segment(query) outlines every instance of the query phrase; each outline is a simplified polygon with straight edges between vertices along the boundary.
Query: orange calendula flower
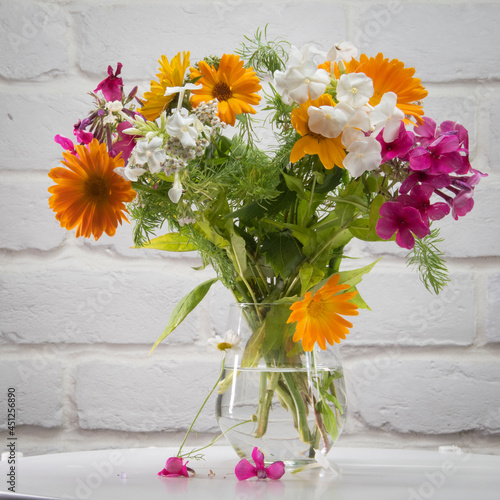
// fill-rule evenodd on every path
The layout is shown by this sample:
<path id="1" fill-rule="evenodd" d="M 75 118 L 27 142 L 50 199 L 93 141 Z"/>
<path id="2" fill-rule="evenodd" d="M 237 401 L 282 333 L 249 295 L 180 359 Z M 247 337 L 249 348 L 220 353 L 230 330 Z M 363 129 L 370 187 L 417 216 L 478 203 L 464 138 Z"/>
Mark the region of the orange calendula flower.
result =
<path id="1" fill-rule="evenodd" d="M 66 161 L 60 161 L 67 168 L 57 167 L 50 170 L 49 176 L 56 184 L 47 190 L 53 195 L 49 198 L 49 206 L 56 214 L 56 218 L 62 227 L 70 230 L 77 226 L 76 237 L 83 236 L 89 238 L 92 234 L 97 241 L 104 231 L 110 236 L 114 235 L 118 224 L 123 220 L 128 221 L 125 216 L 126 209 L 124 203 L 132 201 L 136 194 L 130 183 L 114 172 L 115 167 L 123 166 L 124 160 L 119 157 L 113 158 L 109 156 L 105 144 L 100 144 L 95 138 L 88 146 L 82 145 L 75 145 L 76 155 L 66 152 L 62 154 Z"/>
<path id="2" fill-rule="evenodd" d="M 422 106 L 417 103 L 428 95 L 428 91 L 422 86 L 420 79 L 414 77 L 415 69 L 411 67 L 405 68 L 404 63 L 396 59 L 389 60 L 380 53 L 375 57 L 369 57 L 365 54 L 360 55 L 359 61 L 353 58 L 350 62 L 345 63 L 347 73 L 363 73 L 368 77 L 372 79 L 374 87 L 374 93 L 368 102 L 373 106 L 379 104 L 383 95 L 388 92 L 394 92 L 397 96 L 397 106 L 405 115 L 414 117 L 418 123 L 422 123 L 422 117 L 424 113 Z M 339 79 L 340 73 L 337 64 L 335 67 L 335 76 Z"/>
<path id="3" fill-rule="evenodd" d="M 297 322 L 296 329 L 293 339 L 296 343 L 301 340 L 304 351 L 311 351 L 316 343 L 325 351 L 327 342 L 332 346 L 334 342 L 340 343 L 340 339 L 345 339 L 353 325 L 340 315 L 354 316 L 359 314 L 357 305 L 349 301 L 359 292 L 338 293 L 350 288 L 350 285 L 338 285 L 339 275 L 337 274 L 331 277 L 326 284 L 315 293 L 307 292 L 303 300 L 294 303 L 290 308 L 292 312 L 287 323 Z"/>
<path id="4" fill-rule="evenodd" d="M 167 109 L 169 105 L 176 95 L 164 95 L 168 87 L 183 87 L 186 71 L 190 64 L 190 52 L 183 52 L 182 57 L 180 52 L 169 62 L 166 56 L 163 55 L 159 60 L 160 66 L 160 73 L 157 74 L 158 81 L 151 81 L 150 92 L 144 93 L 143 97 L 144 105 L 140 110 L 141 114 L 147 119 L 152 121 L 159 117 L 162 112 Z"/>
<path id="5" fill-rule="evenodd" d="M 198 79 L 196 83 L 202 85 L 202 89 L 192 91 L 190 100 L 193 107 L 197 107 L 201 102 L 208 102 L 214 99 L 218 99 L 218 115 L 220 120 L 230 125 L 235 125 L 236 115 L 244 113 L 256 114 L 255 109 L 250 105 L 257 105 L 261 98 L 257 93 L 262 88 L 258 78 L 252 68 L 245 69 L 243 61 L 235 54 L 224 54 L 221 59 L 217 71 L 213 66 L 209 66 L 205 61 L 199 61 L 199 70 L 191 67 L 191 79 Z"/>
<path id="6" fill-rule="evenodd" d="M 334 138 L 329 138 L 313 132 L 309 129 L 308 122 L 309 120 L 308 109 L 311 105 L 316 107 L 325 106 L 335 106 L 335 103 L 330 95 L 324 94 L 317 99 L 312 101 L 308 101 L 292 111 L 291 116 L 292 127 L 302 136 L 293 146 L 290 157 L 290 162 L 295 163 L 307 154 L 317 154 L 324 167 L 331 170 L 335 165 L 343 168 L 343 163 L 346 153 L 341 141 L 342 134 Z"/>

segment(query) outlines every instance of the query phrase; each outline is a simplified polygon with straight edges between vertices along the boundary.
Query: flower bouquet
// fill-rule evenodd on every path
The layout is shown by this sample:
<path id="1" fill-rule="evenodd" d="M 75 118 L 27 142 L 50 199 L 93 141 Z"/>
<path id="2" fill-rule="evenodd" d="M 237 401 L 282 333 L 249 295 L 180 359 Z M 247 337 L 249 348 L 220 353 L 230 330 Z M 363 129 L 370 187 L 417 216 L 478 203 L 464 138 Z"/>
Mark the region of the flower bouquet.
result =
<path id="1" fill-rule="evenodd" d="M 252 39 L 247 37 L 237 52 L 192 62 L 188 51 L 160 59 L 159 73 L 148 91 L 138 98 L 137 88 L 124 92 L 120 62 L 91 94 L 95 108 L 73 128 L 77 143 L 57 135 L 55 140 L 64 147 L 62 166 L 51 169 L 50 205 L 62 227 L 76 230 L 76 236 L 99 238 L 104 232 L 111 236 L 128 213 L 134 221 L 134 245 L 174 252 L 198 251 L 204 266 L 212 266 L 217 277 L 199 285 L 180 301 L 155 345 L 165 339 L 203 298 L 217 280 L 234 293 L 238 320 L 226 336 L 213 342 L 226 356 L 216 388 L 221 396 L 233 394 L 232 404 L 218 400 L 218 414 L 224 421 L 223 406 L 235 413 L 234 386 L 251 369 L 259 369 L 250 414 L 225 426 L 224 432 L 246 425 L 245 435 L 234 448 L 244 457 L 268 434 L 268 425 L 274 413 L 286 412 L 301 447 L 301 457 L 312 458 L 318 449 L 325 455 L 339 434 L 345 413 L 340 362 L 321 358 L 347 335 L 352 325 L 346 318 L 367 307 L 356 287 L 374 264 L 353 270 L 340 269 L 350 240 L 392 241 L 409 251 L 408 262 L 417 267 L 427 288 L 439 292 L 448 279 L 434 222 L 450 214 L 455 220 L 472 210 L 474 188 L 484 174 L 470 167 L 467 130 L 461 125 L 447 120 L 439 125 L 424 115 L 422 100 L 428 94 L 413 70 L 397 59 L 361 54 L 348 42 L 335 44 L 325 52 L 311 45 L 298 49 L 281 40 L 269 40 L 260 29 Z M 264 127 L 274 132 L 275 144 L 260 147 L 256 105 L 265 116 Z M 265 454 L 277 459 L 278 451 L 264 449 Z"/>

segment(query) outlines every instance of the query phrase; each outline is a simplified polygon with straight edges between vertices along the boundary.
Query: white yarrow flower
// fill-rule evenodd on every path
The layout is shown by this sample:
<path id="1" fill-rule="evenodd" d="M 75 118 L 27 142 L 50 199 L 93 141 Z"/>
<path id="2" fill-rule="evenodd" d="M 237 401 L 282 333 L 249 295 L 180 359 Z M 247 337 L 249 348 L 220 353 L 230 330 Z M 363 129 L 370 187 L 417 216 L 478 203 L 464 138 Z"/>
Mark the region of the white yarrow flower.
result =
<path id="1" fill-rule="evenodd" d="M 338 81 L 336 91 L 338 100 L 354 108 L 358 108 L 363 106 L 368 103 L 369 99 L 373 96 L 374 90 L 373 81 L 363 73 L 351 73 L 347 74 L 343 74 Z"/>

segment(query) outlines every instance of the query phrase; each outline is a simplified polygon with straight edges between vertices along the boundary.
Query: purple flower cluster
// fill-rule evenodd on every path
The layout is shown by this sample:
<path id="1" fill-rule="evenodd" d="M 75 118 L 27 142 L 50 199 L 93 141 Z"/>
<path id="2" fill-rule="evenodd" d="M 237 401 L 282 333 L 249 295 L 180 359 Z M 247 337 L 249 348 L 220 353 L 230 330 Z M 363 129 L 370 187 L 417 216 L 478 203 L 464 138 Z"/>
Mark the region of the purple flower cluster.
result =
<path id="1" fill-rule="evenodd" d="M 408 164 L 408 175 L 401 185 L 397 199 L 383 204 L 380 210 L 381 217 L 376 225 L 376 233 L 383 239 L 389 239 L 396 233 L 396 242 L 400 247 L 412 249 L 415 243 L 414 235 L 421 239 L 430 233 L 430 221 L 440 220 L 451 212 L 454 219 L 465 215 L 473 208 L 474 202 L 472 198 L 475 187 L 482 177 L 486 175 L 472 168 L 469 161 L 469 143 L 467 130 L 457 122 L 445 121 L 438 128 L 434 120 L 426 117 L 421 125 L 416 126 L 413 132 L 407 131 L 403 122 L 395 141 L 385 144 L 381 132 L 377 138 L 382 146 L 382 160 L 386 162 L 397 158 Z M 443 201 L 431 203 L 432 195 L 438 195 Z"/>
<path id="2" fill-rule="evenodd" d="M 74 126 L 73 132 L 76 138 L 76 142 L 82 144 L 89 144 L 95 137 L 100 142 L 106 142 L 108 146 L 108 152 L 111 157 L 117 157 L 121 152 L 121 157 L 127 162 L 135 143 L 136 136 L 126 134 L 124 131 L 133 125 L 127 120 L 120 121 L 117 125 L 103 126 L 102 121 L 106 114 L 105 109 L 106 103 L 117 101 L 122 102 L 124 105 L 134 99 L 138 88 L 136 87 L 130 92 L 128 96 L 124 96 L 123 91 L 123 80 L 119 77 L 123 64 L 117 63 L 116 72 L 110 65 L 108 68 L 108 77 L 99 83 L 94 92 L 101 91 L 104 97 L 104 101 L 99 99 L 99 108 L 91 113 L 88 117 L 83 120 L 79 120 Z M 56 134 L 54 140 L 70 153 L 76 154 L 72 140 Z M 131 118 L 135 118 L 139 113 L 123 107 L 122 112 Z"/>

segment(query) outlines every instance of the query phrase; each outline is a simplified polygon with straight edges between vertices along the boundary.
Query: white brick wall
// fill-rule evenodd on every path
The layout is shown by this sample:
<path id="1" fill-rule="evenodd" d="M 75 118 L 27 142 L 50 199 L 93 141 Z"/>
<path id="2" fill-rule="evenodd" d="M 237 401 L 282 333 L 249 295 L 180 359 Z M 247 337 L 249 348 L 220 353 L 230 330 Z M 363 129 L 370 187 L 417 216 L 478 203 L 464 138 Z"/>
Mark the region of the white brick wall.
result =
<path id="1" fill-rule="evenodd" d="M 86 94 L 105 76 L 107 66 L 122 62 L 126 86 L 139 84 L 143 91 L 156 72 L 159 55 L 190 49 L 193 59 L 234 50 L 245 36 L 268 23 L 271 37 L 284 37 L 296 45 L 314 41 L 326 48 L 333 42 L 349 38 L 372 56 L 380 51 L 415 68 L 430 92 L 424 109 L 438 121 L 449 118 L 461 121 L 469 129 L 474 166 L 490 175 L 478 186 L 474 211 L 459 222 L 449 219 L 442 224 L 452 281 L 447 291 L 437 298 L 427 293 L 404 263 L 404 253 L 392 244 L 354 244 L 351 248 L 364 264 L 384 254 L 384 258 L 360 289 L 373 311 L 363 311 L 342 348 L 349 391 L 351 416 L 341 442 L 344 446 L 431 447 L 454 443 L 476 451 L 500 453 L 500 312 L 500 168 L 498 164 L 500 136 L 495 121 L 500 112 L 500 35 L 497 27 L 500 5 L 492 1 L 340 1 L 153 0 L 104 0 L 100 2 L 0 0 L 0 194 L 2 214 L 0 221 L 0 430 L 5 428 L 7 387 L 17 388 L 19 450 L 27 454 L 97 448 L 176 444 L 216 376 L 219 359 L 205 350 L 206 337 L 223 331 L 230 294 L 218 284 L 195 312 L 149 359 L 147 354 L 180 297 L 214 273 L 193 271 L 198 262 L 196 255 L 166 255 L 160 252 L 131 249 L 131 227 L 123 227 L 114 238 L 103 237 L 99 242 L 76 240 L 59 227 L 47 205 L 48 170 L 59 163 L 61 149 L 51 140 L 56 133 L 71 136 L 73 124 L 86 113 L 91 102 Z M 211 403 L 199 421 L 200 440 L 215 432 L 216 425 Z"/>

